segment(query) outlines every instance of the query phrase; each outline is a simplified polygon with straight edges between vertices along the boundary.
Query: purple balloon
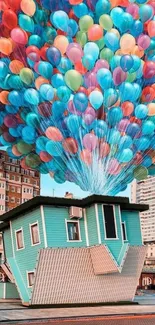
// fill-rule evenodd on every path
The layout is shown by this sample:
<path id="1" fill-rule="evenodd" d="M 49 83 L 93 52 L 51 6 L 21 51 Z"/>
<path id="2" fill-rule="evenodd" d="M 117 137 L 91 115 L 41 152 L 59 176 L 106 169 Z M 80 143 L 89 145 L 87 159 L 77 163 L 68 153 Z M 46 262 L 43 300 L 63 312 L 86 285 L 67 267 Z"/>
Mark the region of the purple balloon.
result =
<path id="1" fill-rule="evenodd" d="M 100 69 L 104 68 L 109 70 L 109 64 L 106 60 L 100 59 L 96 62 L 94 70 L 94 72 L 96 72 Z"/>
<path id="2" fill-rule="evenodd" d="M 150 37 L 147 35 L 141 34 L 138 38 L 138 39 L 137 43 L 140 50 L 146 50 L 150 45 L 150 41 L 151 43 Z"/>
<path id="3" fill-rule="evenodd" d="M 90 106 L 88 106 L 84 114 L 83 115 L 84 122 L 88 125 L 89 125 L 93 122 L 96 117 L 96 114 L 94 109 Z"/>
<path id="4" fill-rule="evenodd" d="M 93 133 L 88 133 L 90 134 L 86 134 L 83 138 L 83 144 L 85 148 L 91 151 L 92 151 L 96 148 L 98 139 Z"/>
<path id="5" fill-rule="evenodd" d="M 115 85 L 117 86 L 119 85 L 126 80 L 127 76 L 127 73 L 123 71 L 120 67 L 118 67 L 114 69 L 113 74 L 113 80 Z"/>
<path id="6" fill-rule="evenodd" d="M 16 117 L 12 114 L 9 114 L 5 116 L 4 119 L 4 124 L 9 128 L 15 128 L 17 126 L 18 122 Z"/>
<path id="7" fill-rule="evenodd" d="M 127 119 L 122 119 L 119 123 L 117 128 L 119 128 L 117 129 L 121 132 L 125 132 L 127 128 L 130 123 L 131 122 Z"/>
<path id="8" fill-rule="evenodd" d="M 87 72 L 84 77 L 84 83 L 87 88 L 93 87 L 97 87 L 98 85 L 98 83 L 96 77 L 96 73 L 94 72 Z"/>
<path id="9" fill-rule="evenodd" d="M 77 110 L 76 109 L 72 100 L 70 102 L 69 100 L 68 106 L 68 110 L 70 113 L 75 114 L 79 116 L 83 115 L 82 114 L 82 112 Z"/>

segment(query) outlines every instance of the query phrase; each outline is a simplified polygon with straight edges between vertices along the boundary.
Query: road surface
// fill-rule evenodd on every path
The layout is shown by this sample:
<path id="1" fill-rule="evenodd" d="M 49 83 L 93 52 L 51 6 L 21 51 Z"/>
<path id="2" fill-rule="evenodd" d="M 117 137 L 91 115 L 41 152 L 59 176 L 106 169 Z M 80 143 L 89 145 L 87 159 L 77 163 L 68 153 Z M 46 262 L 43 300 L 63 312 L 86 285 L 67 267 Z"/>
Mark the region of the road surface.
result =
<path id="1" fill-rule="evenodd" d="M 31 321 L 15 322 L 17 323 L 12 322 L 6 323 L 5 321 L 5 324 L 28 325 L 155 325 L 155 315 L 145 315 L 141 316 L 131 316 L 107 317 L 100 317 L 80 318 L 76 319 L 74 318 L 69 320 L 69 319 L 60 320 L 56 319 L 54 320 Z"/>

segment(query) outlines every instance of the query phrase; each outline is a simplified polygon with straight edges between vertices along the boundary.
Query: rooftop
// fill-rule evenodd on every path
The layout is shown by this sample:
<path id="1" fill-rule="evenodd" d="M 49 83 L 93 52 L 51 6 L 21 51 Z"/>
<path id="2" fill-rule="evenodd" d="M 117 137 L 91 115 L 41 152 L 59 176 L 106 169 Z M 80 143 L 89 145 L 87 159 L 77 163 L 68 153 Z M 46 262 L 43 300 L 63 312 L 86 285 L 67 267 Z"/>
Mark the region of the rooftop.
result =
<path id="1" fill-rule="evenodd" d="M 92 195 L 82 199 L 69 198 L 53 197 L 38 196 L 26 202 L 7 212 L 0 216 L 0 221 L 4 223 L 0 223 L 0 230 L 2 230 L 8 226 L 8 222 L 13 219 L 16 218 L 22 214 L 22 215 L 42 205 L 70 207 L 73 206 L 84 208 L 85 208 L 94 204 L 113 204 L 120 205 L 121 210 L 136 211 L 144 211 L 149 209 L 149 205 L 139 204 L 134 204 L 130 203 L 128 198 L 126 197 L 116 197 L 108 196 L 96 195 Z"/>

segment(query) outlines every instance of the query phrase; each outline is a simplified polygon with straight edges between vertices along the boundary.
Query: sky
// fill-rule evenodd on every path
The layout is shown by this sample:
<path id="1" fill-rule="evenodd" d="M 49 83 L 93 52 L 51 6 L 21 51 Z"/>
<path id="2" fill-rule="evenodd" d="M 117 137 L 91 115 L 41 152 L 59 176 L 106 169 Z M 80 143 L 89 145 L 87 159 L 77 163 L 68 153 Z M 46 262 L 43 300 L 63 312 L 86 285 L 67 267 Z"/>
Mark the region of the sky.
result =
<path id="1" fill-rule="evenodd" d="M 49 175 L 41 175 L 41 195 L 47 196 L 64 197 L 65 193 L 68 192 L 69 192 L 73 193 L 74 197 L 81 198 L 82 198 L 87 196 L 91 194 L 89 192 L 85 192 L 83 191 L 76 185 L 74 183 L 66 182 L 63 184 L 59 184 L 54 181 Z M 117 195 L 121 196 L 125 196 L 130 197 L 130 185 L 129 185 L 126 191 L 122 192 Z"/>

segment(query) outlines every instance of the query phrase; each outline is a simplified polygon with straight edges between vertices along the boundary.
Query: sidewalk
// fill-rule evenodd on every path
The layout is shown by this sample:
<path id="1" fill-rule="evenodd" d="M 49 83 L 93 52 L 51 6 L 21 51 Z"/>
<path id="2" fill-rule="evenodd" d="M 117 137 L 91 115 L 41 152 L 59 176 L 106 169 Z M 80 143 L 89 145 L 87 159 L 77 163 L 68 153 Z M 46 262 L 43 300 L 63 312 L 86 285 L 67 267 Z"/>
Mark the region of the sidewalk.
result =
<path id="1" fill-rule="evenodd" d="M 138 305 L 122 306 L 110 306 L 88 307 L 66 308 L 60 308 L 38 309 L 33 309 L 27 308 L 17 304 L 5 303 L 0 303 L 0 322 L 4 322 L 16 320 L 16 321 L 21 320 L 34 320 L 49 319 L 77 317 L 83 316 L 87 317 L 92 316 L 101 316 L 124 315 L 140 315 L 155 314 L 155 306 L 151 305 L 147 306 L 143 305 L 142 306 Z"/>

